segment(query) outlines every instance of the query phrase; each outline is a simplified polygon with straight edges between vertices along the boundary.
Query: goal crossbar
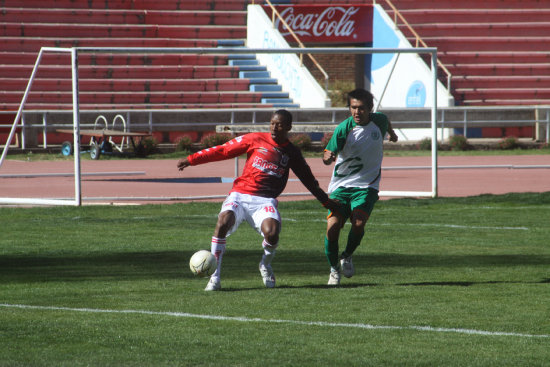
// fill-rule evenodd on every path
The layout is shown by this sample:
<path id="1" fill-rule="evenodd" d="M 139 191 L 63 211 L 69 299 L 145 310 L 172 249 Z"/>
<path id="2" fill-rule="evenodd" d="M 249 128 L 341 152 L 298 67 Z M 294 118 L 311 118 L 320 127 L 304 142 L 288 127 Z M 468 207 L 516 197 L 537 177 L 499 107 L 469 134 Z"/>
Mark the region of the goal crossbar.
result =
<path id="1" fill-rule="evenodd" d="M 15 134 L 16 128 L 20 120 L 37 71 L 41 61 L 43 53 L 48 52 L 67 53 L 71 54 L 73 119 L 74 161 L 74 199 L 7 198 L 0 196 L 0 204 L 27 204 L 50 205 L 82 205 L 80 153 L 80 118 L 78 78 L 78 54 L 83 53 L 146 53 L 153 54 L 157 53 L 184 54 L 381 54 L 394 53 L 399 54 L 403 53 L 410 54 L 430 54 L 431 63 L 433 96 L 431 111 L 432 145 L 432 153 L 431 160 L 432 166 L 431 191 L 380 191 L 385 196 L 437 197 L 437 61 L 437 48 L 430 47 L 420 48 L 378 48 L 360 47 L 326 48 L 322 47 L 314 48 L 283 48 L 275 49 L 253 48 L 192 48 L 162 47 L 158 48 L 138 47 L 82 47 L 64 48 L 42 47 L 38 55 L 21 102 L 0 159 L 0 170 L 11 143 Z"/>

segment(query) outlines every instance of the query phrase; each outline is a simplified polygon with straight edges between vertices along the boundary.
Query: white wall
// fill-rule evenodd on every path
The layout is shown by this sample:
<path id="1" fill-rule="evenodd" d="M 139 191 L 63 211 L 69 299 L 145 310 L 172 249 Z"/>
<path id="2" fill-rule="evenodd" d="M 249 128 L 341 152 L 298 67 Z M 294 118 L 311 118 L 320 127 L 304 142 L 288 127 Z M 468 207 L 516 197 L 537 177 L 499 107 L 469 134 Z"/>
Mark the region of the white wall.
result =
<path id="1" fill-rule="evenodd" d="M 277 78 L 284 91 L 288 92 L 290 97 L 303 108 L 319 108 L 330 107 L 330 101 L 325 91 L 317 82 L 306 67 L 300 64 L 299 57 L 295 54 L 257 54 L 257 57 L 262 65 L 266 66 L 273 78 Z M 271 21 L 267 16 L 260 5 L 248 5 L 247 30 L 247 46 L 251 48 L 264 48 L 273 49 L 290 47 L 286 41 L 277 30 L 273 28 Z"/>

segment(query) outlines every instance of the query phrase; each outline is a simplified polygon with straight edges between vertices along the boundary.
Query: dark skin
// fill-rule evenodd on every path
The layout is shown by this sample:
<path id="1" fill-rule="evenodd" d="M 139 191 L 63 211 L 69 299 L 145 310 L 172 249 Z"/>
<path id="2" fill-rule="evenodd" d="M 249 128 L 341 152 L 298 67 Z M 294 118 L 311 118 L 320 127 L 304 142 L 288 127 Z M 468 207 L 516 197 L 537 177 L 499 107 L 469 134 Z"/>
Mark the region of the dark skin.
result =
<path id="1" fill-rule="evenodd" d="M 270 131 L 272 139 L 278 144 L 283 144 L 288 141 L 288 134 L 292 127 L 292 124 L 284 119 L 284 116 L 277 114 L 273 114 L 270 121 Z M 233 226 L 235 223 L 235 216 L 233 211 L 225 211 L 219 214 L 217 223 L 213 235 L 219 238 L 225 238 L 228 232 Z M 266 218 L 261 225 L 261 231 L 266 241 L 271 244 L 277 244 L 279 240 L 280 227 L 280 223 L 276 220 L 272 218 Z M 186 157 L 177 162 L 177 168 L 181 171 L 190 165 Z M 337 203 L 331 199 L 326 205 L 327 208 L 331 210 L 337 210 Z"/>
<path id="2" fill-rule="evenodd" d="M 351 115 L 356 123 L 359 125 L 365 125 L 369 123 L 369 114 L 372 109 L 363 101 L 352 98 L 349 101 L 349 108 Z M 340 231 L 345 222 L 345 218 L 341 216 L 338 211 L 332 212 L 327 221 L 327 231 L 326 236 L 329 241 L 337 241 L 339 237 Z M 350 221 L 352 226 L 351 230 L 358 235 L 362 235 L 368 219 L 367 213 L 356 209 L 351 212 Z M 336 155 L 333 151 L 324 150 L 323 161 L 324 165 L 329 165 L 336 160 Z M 389 140 L 393 142 L 397 142 L 398 138 L 390 124 L 388 127 Z"/>

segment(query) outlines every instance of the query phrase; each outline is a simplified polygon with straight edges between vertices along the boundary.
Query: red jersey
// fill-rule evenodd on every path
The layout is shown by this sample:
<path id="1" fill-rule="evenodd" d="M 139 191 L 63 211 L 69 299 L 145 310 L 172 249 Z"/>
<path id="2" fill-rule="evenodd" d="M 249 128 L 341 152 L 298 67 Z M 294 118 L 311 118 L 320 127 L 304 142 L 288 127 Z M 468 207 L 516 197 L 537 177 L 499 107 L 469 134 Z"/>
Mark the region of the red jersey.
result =
<path id="1" fill-rule="evenodd" d="M 195 165 L 237 157 L 246 153 L 247 158 L 242 175 L 235 180 L 231 191 L 263 197 L 275 198 L 279 196 L 286 186 L 290 168 L 309 191 L 323 204 L 328 201 L 328 196 L 320 187 L 309 166 L 303 157 L 300 150 L 289 141 L 280 145 L 273 140 L 270 133 L 263 133 L 257 132 L 237 137 L 222 145 L 202 150 L 189 156 L 188 160 L 191 165 Z"/>

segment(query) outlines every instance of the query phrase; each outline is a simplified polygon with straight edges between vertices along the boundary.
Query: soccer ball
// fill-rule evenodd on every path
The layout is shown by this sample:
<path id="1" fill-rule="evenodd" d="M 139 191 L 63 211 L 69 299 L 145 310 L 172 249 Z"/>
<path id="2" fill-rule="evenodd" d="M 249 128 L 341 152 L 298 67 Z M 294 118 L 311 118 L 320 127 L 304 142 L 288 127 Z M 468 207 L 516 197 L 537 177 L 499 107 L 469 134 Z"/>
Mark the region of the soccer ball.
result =
<path id="1" fill-rule="evenodd" d="M 209 251 L 205 250 L 200 250 L 193 254 L 189 262 L 190 269 L 193 274 L 200 277 L 208 277 L 214 273 L 217 267 L 217 260 L 215 256 Z"/>

